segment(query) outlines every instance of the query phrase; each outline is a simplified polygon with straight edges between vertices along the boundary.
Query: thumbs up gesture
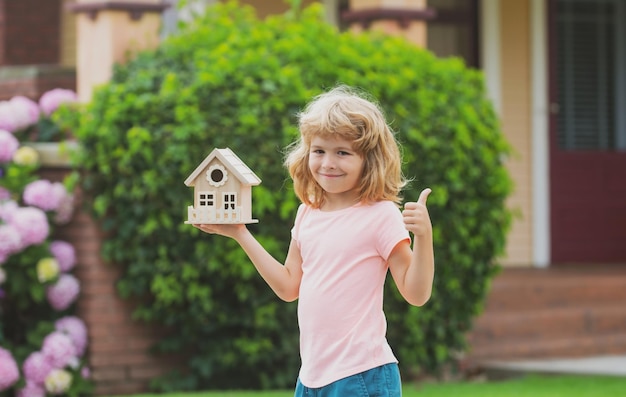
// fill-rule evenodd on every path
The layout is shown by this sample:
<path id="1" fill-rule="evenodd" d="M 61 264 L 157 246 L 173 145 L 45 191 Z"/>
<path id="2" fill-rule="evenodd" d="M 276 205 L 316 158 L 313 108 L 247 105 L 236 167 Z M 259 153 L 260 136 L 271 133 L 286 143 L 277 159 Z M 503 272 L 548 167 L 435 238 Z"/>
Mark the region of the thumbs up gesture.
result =
<path id="1" fill-rule="evenodd" d="M 406 202 L 402 214 L 406 229 L 411 232 L 417 237 L 432 235 L 432 227 L 428 211 L 426 205 L 428 196 L 429 196 L 432 190 L 430 188 L 426 188 L 421 192 L 417 202 Z"/>

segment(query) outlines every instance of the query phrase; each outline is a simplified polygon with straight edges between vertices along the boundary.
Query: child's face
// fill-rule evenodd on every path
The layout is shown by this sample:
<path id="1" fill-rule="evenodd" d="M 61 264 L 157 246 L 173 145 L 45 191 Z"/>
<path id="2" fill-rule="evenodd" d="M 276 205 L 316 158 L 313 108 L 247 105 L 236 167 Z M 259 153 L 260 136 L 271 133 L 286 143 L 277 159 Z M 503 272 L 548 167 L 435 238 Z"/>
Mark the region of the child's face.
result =
<path id="1" fill-rule="evenodd" d="M 363 157 L 354 150 L 351 141 L 339 138 L 324 138 L 317 136 L 312 139 L 310 148 L 309 159 L 309 168 L 314 178 L 326 193 L 328 201 L 336 198 L 345 199 L 351 201 L 357 198 L 359 193 L 357 189 L 362 173 L 364 162 Z"/>

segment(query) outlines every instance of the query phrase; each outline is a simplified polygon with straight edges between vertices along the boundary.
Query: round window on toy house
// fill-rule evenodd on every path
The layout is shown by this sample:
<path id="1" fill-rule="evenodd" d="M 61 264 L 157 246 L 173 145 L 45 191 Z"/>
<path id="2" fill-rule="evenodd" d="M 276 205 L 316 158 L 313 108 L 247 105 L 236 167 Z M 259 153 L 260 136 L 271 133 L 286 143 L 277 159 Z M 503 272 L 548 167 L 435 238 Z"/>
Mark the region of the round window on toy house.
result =
<path id="1" fill-rule="evenodd" d="M 217 187 L 221 186 L 225 184 L 228 178 L 228 173 L 224 167 L 219 164 L 215 164 L 210 167 L 206 172 L 206 178 L 210 185 Z"/>

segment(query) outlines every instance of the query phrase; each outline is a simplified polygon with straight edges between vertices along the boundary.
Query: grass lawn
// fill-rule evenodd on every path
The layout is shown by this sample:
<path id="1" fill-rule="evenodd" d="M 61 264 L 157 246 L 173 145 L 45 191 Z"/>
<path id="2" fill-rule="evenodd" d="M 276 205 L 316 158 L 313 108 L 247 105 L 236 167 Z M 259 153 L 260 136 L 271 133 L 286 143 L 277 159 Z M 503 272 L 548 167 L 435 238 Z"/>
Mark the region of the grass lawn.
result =
<path id="1" fill-rule="evenodd" d="M 403 397 L 542 397 L 615 397 L 626 396 L 626 377 L 572 376 L 539 376 L 531 375 L 521 378 L 502 381 L 450 383 L 426 383 L 415 385 L 405 385 Z M 244 392 L 211 392 L 179 393 L 152 395 L 146 394 L 131 396 L 135 397 L 293 397 L 293 391 Z"/>

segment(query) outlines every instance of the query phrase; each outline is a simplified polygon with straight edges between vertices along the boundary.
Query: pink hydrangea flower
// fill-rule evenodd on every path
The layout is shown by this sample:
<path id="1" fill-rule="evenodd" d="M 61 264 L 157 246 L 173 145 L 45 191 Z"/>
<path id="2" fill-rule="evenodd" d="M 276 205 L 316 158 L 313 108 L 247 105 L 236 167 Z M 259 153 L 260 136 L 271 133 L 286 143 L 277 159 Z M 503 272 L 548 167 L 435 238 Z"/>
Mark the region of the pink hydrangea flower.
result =
<path id="1" fill-rule="evenodd" d="M 9 101 L 0 101 L 0 129 L 5 130 L 12 133 L 17 130 L 17 123 L 13 109 L 13 107 Z"/>
<path id="2" fill-rule="evenodd" d="M 0 125 L 0 163 L 7 163 L 11 161 L 15 153 L 19 147 L 19 142 L 10 132 L 5 129 L 1 129 Z"/>
<path id="3" fill-rule="evenodd" d="M 43 209 L 45 211 L 53 211 L 57 209 L 66 193 L 66 191 L 62 184 L 58 183 L 52 183 L 47 180 L 37 180 L 30 183 L 24 188 L 23 197 L 24 203 Z"/>
<path id="4" fill-rule="evenodd" d="M 79 281 L 72 274 L 62 274 L 59 278 L 56 283 L 48 287 L 46 293 L 48 301 L 55 310 L 60 311 L 67 309 L 76 299 L 80 291 Z"/>
<path id="5" fill-rule="evenodd" d="M 39 121 L 39 117 L 42 109 L 39 109 L 39 104 L 31 99 L 26 97 L 22 95 L 16 95 L 9 101 L 13 106 L 20 107 L 26 110 L 26 114 L 28 115 L 26 127 L 32 125 Z"/>
<path id="6" fill-rule="evenodd" d="M 50 243 L 50 251 L 57 261 L 62 272 L 67 272 L 75 266 L 76 262 L 76 254 L 73 245 L 67 242 L 59 240 L 56 240 Z"/>
<path id="7" fill-rule="evenodd" d="M 74 195 L 67 193 L 60 202 L 59 206 L 56 210 L 55 216 L 54 216 L 53 220 L 55 223 L 60 225 L 67 224 L 72 218 L 74 210 Z"/>
<path id="8" fill-rule="evenodd" d="M 0 202 L 2 201 L 6 201 L 11 199 L 11 192 L 10 192 L 6 189 L 2 187 L 0 187 Z"/>
<path id="9" fill-rule="evenodd" d="M 85 366 L 85 367 L 82 368 L 80 372 L 82 378 L 87 379 L 88 379 L 91 377 L 91 373 L 90 368 Z"/>
<path id="10" fill-rule="evenodd" d="M 0 203 L 0 219 L 6 222 L 10 223 L 12 218 L 15 213 L 16 209 L 18 208 L 18 204 L 14 201 L 10 200 L 12 201 L 8 201 Z"/>
<path id="11" fill-rule="evenodd" d="M 32 353 L 27 357 L 22 366 L 23 372 L 26 379 L 27 383 L 33 383 L 41 386 L 47 376 L 53 368 L 52 364 L 45 354 L 39 351 Z"/>
<path id="12" fill-rule="evenodd" d="M 46 116 L 50 116 L 61 104 L 68 103 L 72 103 L 78 100 L 76 93 L 74 91 L 67 89 L 56 88 L 46 92 L 41 97 L 39 101 L 39 105 Z"/>
<path id="13" fill-rule="evenodd" d="M 46 392 L 43 386 L 41 385 L 30 382 L 27 382 L 23 388 L 18 391 L 17 397 L 46 397 Z"/>
<path id="14" fill-rule="evenodd" d="M 45 337 L 43 343 L 41 351 L 53 368 L 63 368 L 76 360 L 76 350 L 72 341 L 69 336 L 59 331 L 55 331 Z"/>
<path id="15" fill-rule="evenodd" d="M 0 391 L 6 390 L 18 381 L 19 377 L 19 370 L 15 361 L 10 351 L 0 347 Z"/>
<path id="16" fill-rule="evenodd" d="M 4 256 L 6 258 L 14 253 L 20 251 L 22 247 L 22 243 L 21 239 L 20 234 L 15 228 L 15 227 L 9 224 L 0 224 L 0 256 Z"/>
<path id="17" fill-rule="evenodd" d="M 34 101 L 24 96 L 19 95 L 12 97 L 9 101 L 13 107 L 15 113 L 19 115 L 17 119 L 17 128 L 19 129 L 28 127 L 38 122 L 40 115 L 40 109 L 38 104 Z"/>
<path id="18" fill-rule="evenodd" d="M 62 201 L 68 194 L 68 193 L 64 185 L 60 182 L 53 182 L 51 185 L 51 193 L 54 197 L 56 202 L 58 203 L 55 207 L 55 211 L 59 206 Z"/>
<path id="19" fill-rule="evenodd" d="M 87 328 L 84 322 L 80 318 L 73 316 L 67 316 L 60 319 L 55 322 L 55 329 L 58 331 L 68 335 L 72 341 L 76 349 L 76 355 L 79 357 L 83 355 L 86 349 L 88 336 L 87 333 Z"/>
<path id="20" fill-rule="evenodd" d="M 20 234 L 23 247 L 40 244 L 48 238 L 49 228 L 48 220 L 45 213 L 41 209 L 33 207 L 21 207 L 16 209 L 14 213 L 11 217 L 10 222 Z"/>

